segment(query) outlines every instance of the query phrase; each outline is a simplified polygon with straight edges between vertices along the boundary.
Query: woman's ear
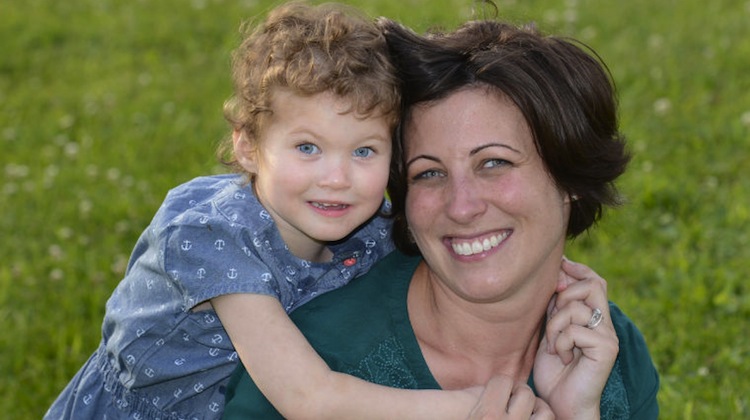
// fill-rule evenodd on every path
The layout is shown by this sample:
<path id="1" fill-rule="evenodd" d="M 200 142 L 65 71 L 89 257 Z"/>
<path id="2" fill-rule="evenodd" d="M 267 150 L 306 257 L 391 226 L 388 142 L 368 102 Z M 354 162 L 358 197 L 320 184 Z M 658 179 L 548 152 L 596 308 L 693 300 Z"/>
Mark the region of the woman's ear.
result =
<path id="1" fill-rule="evenodd" d="M 580 198 L 579 197 L 577 194 L 573 193 L 574 194 L 566 194 L 566 195 L 563 201 L 567 204 L 571 204 L 571 203 L 576 201 Z"/>
<path id="2" fill-rule="evenodd" d="M 256 174 L 258 166 L 257 162 L 258 158 L 257 156 L 258 152 L 257 146 L 248 138 L 248 134 L 240 130 L 234 130 L 232 135 L 234 152 L 237 161 L 243 169 L 252 174 Z"/>

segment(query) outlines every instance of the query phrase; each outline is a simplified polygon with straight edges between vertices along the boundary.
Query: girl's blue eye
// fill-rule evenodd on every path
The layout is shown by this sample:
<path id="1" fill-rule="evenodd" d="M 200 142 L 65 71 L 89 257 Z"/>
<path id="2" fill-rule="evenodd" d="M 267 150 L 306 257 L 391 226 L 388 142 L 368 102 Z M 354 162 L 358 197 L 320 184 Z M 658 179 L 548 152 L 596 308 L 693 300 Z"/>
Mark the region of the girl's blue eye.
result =
<path id="1" fill-rule="evenodd" d="M 319 149 L 316 145 L 308 143 L 304 143 L 297 146 L 297 149 L 301 152 L 305 154 L 312 154 L 319 153 Z"/>
<path id="2" fill-rule="evenodd" d="M 353 153 L 354 156 L 360 158 L 366 158 L 371 156 L 375 153 L 373 149 L 369 147 L 361 147 L 356 149 Z"/>

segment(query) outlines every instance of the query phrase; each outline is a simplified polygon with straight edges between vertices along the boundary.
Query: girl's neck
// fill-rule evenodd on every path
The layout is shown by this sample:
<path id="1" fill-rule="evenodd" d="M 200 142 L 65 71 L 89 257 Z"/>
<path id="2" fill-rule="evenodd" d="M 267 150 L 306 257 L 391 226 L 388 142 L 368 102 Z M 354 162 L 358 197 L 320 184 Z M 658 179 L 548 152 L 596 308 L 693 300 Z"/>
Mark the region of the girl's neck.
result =
<path id="1" fill-rule="evenodd" d="M 328 262 L 332 260 L 334 255 L 332 251 L 326 246 L 321 246 L 320 248 L 310 249 L 305 252 L 296 252 L 292 251 L 293 254 L 299 258 L 315 263 L 319 263 Z"/>

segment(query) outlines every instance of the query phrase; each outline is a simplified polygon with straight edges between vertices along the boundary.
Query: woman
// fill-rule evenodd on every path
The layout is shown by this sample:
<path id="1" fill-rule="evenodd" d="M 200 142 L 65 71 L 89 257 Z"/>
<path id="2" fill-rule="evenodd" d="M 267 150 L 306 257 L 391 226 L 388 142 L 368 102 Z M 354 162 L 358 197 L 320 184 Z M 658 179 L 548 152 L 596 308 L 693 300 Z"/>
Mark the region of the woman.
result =
<path id="1" fill-rule="evenodd" d="M 484 385 L 493 378 L 511 378 L 511 383 L 528 382 L 559 418 L 657 418 L 658 376 L 639 331 L 621 311 L 607 301 L 606 283 L 589 268 L 563 260 L 565 241 L 589 229 L 600 216 L 603 206 L 618 203 L 613 181 L 624 172 L 629 158 L 618 129 L 614 88 L 601 64 L 569 40 L 543 36 L 531 28 L 521 28 L 493 21 L 469 22 L 451 33 L 420 36 L 386 19 L 380 22 L 402 77 L 405 111 L 394 156 L 390 190 L 395 214 L 394 236 L 400 251 L 390 255 L 364 277 L 301 308 L 291 316 L 332 369 L 390 386 L 418 389 L 458 389 Z M 230 388 L 227 415 L 268 415 L 262 397 L 246 375 L 239 372 Z M 493 399 L 484 398 L 481 403 L 505 415 L 514 402 L 508 386 Z"/>

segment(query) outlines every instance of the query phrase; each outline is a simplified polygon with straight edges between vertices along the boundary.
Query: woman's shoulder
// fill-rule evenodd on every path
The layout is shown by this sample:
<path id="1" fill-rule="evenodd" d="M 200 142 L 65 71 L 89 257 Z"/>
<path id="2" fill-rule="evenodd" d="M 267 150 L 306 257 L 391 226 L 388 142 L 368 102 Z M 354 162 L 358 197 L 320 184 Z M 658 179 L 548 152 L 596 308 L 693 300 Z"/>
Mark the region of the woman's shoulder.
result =
<path id="1" fill-rule="evenodd" d="M 402 311 L 411 277 L 420 259 L 416 257 L 410 257 L 395 251 L 376 263 L 369 272 L 353 280 L 344 287 L 326 293 L 314 299 L 292 312 L 291 317 L 309 340 L 319 343 L 351 340 L 356 334 L 368 335 L 361 327 L 368 324 L 370 332 L 375 325 L 386 327 L 395 313 Z"/>
<path id="2" fill-rule="evenodd" d="M 378 302 L 393 299 L 405 293 L 415 268 L 421 258 L 407 256 L 398 251 L 394 251 L 380 260 L 365 274 L 353 280 L 346 286 L 327 293 L 302 306 L 292 314 L 292 318 L 304 318 L 306 313 L 314 313 L 314 319 L 318 320 L 324 317 L 329 317 L 333 320 L 342 320 L 337 313 L 349 310 L 360 312 L 367 307 L 375 310 L 384 307 Z"/>
<path id="3" fill-rule="evenodd" d="M 610 315 L 618 337 L 620 348 L 613 373 L 621 377 L 622 382 L 629 406 L 630 418 L 649 419 L 658 417 L 658 406 L 656 398 L 659 387 L 659 376 L 651 357 L 644 336 L 632 320 L 615 304 L 610 302 Z"/>
<path id="4" fill-rule="evenodd" d="M 609 306 L 611 318 L 619 340 L 620 348 L 620 354 L 627 356 L 628 361 L 646 361 L 651 362 L 651 358 L 646 343 L 645 339 L 641 332 L 633 321 L 614 303 L 610 301 Z"/>

